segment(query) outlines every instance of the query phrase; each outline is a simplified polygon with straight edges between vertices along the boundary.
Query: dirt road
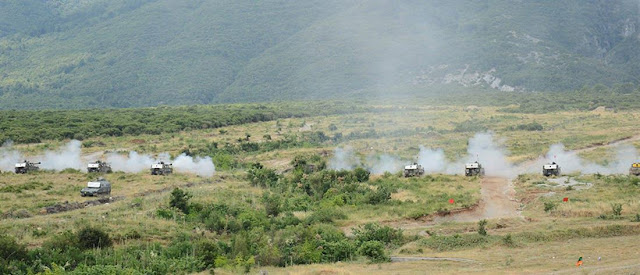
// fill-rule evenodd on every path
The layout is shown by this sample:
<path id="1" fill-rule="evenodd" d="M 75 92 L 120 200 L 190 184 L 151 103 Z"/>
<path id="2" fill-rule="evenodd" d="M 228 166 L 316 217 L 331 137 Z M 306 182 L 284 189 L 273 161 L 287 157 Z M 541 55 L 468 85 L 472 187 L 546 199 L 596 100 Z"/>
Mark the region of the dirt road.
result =
<path id="1" fill-rule="evenodd" d="M 481 185 L 481 199 L 479 205 L 472 209 L 445 216 L 437 216 L 432 223 L 440 223 L 445 221 L 470 222 L 486 219 L 520 217 L 520 211 L 518 211 L 520 205 L 515 199 L 515 191 L 510 180 L 498 177 L 483 177 Z"/>

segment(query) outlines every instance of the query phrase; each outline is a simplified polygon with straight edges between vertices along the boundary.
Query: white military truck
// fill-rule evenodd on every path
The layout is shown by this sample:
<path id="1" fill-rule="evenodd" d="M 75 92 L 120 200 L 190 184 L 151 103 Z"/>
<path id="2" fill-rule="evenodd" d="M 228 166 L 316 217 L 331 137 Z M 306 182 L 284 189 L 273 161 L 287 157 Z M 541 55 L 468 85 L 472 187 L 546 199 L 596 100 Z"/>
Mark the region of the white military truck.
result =
<path id="1" fill-rule="evenodd" d="M 172 164 L 169 163 L 159 162 L 160 163 L 152 164 L 151 169 L 151 175 L 167 175 L 172 173 L 173 171 Z"/>
<path id="2" fill-rule="evenodd" d="M 87 169 L 88 173 L 111 173 L 112 171 L 111 166 L 107 163 L 99 160 L 95 162 L 93 162 L 88 164 Z"/>
<path id="3" fill-rule="evenodd" d="M 416 163 L 411 164 L 413 165 L 408 165 L 404 167 L 404 177 L 411 177 L 422 176 L 424 173 L 425 172 L 423 167 L 420 165 Z"/>
<path id="4" fill-rule="evenodd" d="M 88 196 L 109 195 L 111 192 L 111 186 L 110 182 L 102 178 L 100 178 L 96 181 L 88 182 L 87 187 L 83 188 L 81 191 L 81 196 L 86 197 L 84 196 Z"/>
<path id="5" fill-rule="evenodd" d="M 560 166 L 557 163 L 553 162 L 552 163 L 543 165 L 543 170 L 542 168 L 543 175 L 548 177 L 551 176 L 560 176 L 561 172 Z"/>
<path id="6" fill-rule="evenodd" d="M 38 164 L 42 164 L 39 162 L 36 163 L 25 160 L 22 162 L 16 163 L 15 166 L 15 173 L 18 174 L 25 174 L 34 171 L 38 171 L 39 169 Z"/>
<path id="7" fill-rule="evenodd" d="M 469 163 L 465 164 L 465 176 L 483 176 L 485 173 L 485 171 L 481 164 L 476 161 L 477 162 Z"/>

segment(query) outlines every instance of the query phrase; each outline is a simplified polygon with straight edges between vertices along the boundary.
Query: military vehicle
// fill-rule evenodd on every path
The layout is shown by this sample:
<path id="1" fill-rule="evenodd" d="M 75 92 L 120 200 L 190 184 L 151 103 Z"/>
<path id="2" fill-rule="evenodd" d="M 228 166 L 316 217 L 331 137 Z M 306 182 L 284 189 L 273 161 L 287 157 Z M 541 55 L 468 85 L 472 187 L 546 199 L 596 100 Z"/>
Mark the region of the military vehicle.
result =
<path id="1" fill-rule="evenodd" d="M 477 162 L 469 163 L 465 164 L 465 176 L 481 176 L 485 175 L 485 171 L 481 164 L 476 161 Z"/>
<path id="2" fill-rule="evenodd" d="M 629 174 L 631 175 L 638 176 L 640 175 L 640 163 L 633 163 L 629 170 Z"/>
<path id="3" fill-rule="evenodd" d="M 422 176 L 424 173 L 425 172 L 423 167 L 420 165 L 416 163 L 411 164 L 413 165 L 408 165 L 404 167 L 404 177 L 409 177 Z"/>
<path id="4" fill-rule="evenodd" d="M 15 166 L 15 173 L 18 174 L 24 174 L 35 171 L 39 170 L 38 164 L 42 164 L 40 162 L 34 163 L 36 162 L 30 162 L 26 160 L 22 161 L 24 162 L 16 163 Z"/>
<path id="5" fill-rule="evenodd" d="M 544 176 L 560 176 L 561 172 L 560 166 L 557 163 L 553 162 L 551 164 L 547 164 L 543 165 L 543 169 L 542 171 Z"/>
<path id="6" fill-rule="evenodd" d="M 103 178 L 100 178 L 96 181 L 88 182 L 87 187 L 86 187 L 81 190 L 81 196 L 86 197 L 84 196 L 88 196 L 109 195 L 111 192 L 111 183 Z"/>
<path id="7" fill-rule="evenodd" d="M 160 162 L 156 164 L 152 164 L 151 169 L 151 175 L 164 175 L 171 174 L 173 171 L 172 164 L 168 163 Z"/>
<path id="8" fill-rule="evenodd" d="M 88 164 L 87 169 L 88 173 L 111 173 L 112 171 L 111 167 L 108 163 L 98 160 L 98 161 L 91 163 Z"/>

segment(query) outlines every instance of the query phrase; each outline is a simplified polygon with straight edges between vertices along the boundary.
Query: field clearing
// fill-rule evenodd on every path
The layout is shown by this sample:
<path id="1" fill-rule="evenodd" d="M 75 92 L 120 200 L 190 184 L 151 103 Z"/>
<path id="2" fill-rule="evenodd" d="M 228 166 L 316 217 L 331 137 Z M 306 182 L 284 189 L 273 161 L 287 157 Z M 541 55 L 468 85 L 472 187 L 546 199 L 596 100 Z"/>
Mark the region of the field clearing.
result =
<path id="1" fill-rule="evenodd" d="M 72 170 L 59 172 L 43 171 L 21 176 L 7 171 L 0 174 L 0 231 L 32 249 L 47 245 L 54 237 L 87 225 L 101 228 L 113 238 L 115 255 L 133 247 L 144 247 L 147 254 L 155 243 L 174 250 L 184 238 L 197 242 L 211 240 L 229 243 L 229 256 L 237 255 L 237 237 L 248 233 L 279 240 L 287 231 L 331 227 L 353 239 L 355 229 L 370 223 L 401 229 L 406 239 L 400 244 L 385 244 L 389 256 L 414 257 L 448 257 L 470 259 L 474 262 L 431 261 L 374 263 L 364 256 L 349 256 L 352 261 L 329 264 L 308 264 L 280 267 L 252 265 L 251 272 L 265 270 L 273 274 L 354 274 L 479 273 L 574 273 L 576 257 L 584 256 L 586 260 L 581 272 L 597 274 L 640 269 L 633 261 L 640 232 L 636 216 L 640 211 L 640 180 L 624 175 L 582 175 L 575 173 L 556 179 L 547 179 L 537 173 L 520 175 L 511 180 L 498 177 L 475 178 L 458 175 L 430 174 L 417 178 L 403 178 L 400 172 L 367 175 L 367 181 L 348 183 L 349 175 L 324 170 L 305 172 L 306 163 L 324 169 L 335 154 L 334 148 L 351 148 L 364 167 L 372 157 L 391 156 L 402 165 L 414 162 L 422 146 L 443 149 L 449 163 L 465 157 L 469 139 L 478 133 L 490 132 L 511 162 L 522 165 L 532 163 L 553 144 L 562 143 L 585 161 L 606 165 L 614 160 L 618 141 L 638 147 L 637 113 L 630 111 L 596 113 L 579 111 L 544 114 L 524 114 L 504 113 L 495 107 L 415 107 L 391 111 L 287 119 L 168 134 L 94 138 L 83 139 L 82 155 L 100 158 L 111 152 L 125 153 L 132 151 L 153 156 L 167 151 L 174 157 L 182 153 L 211 155 L 218 170 L 211 179 L 182 172 L 156 178 L 145 171 L 137 173 L 115 172 L 104 176 L 113 184 L 112 197 L 118 199 L 108 203 L 54 214 L 42 213 L 45 206 L 94 200 L 80 197 L 79 192 L 95 176 Z M 169 206 L 172 189 L 177 187 L 189 192 L 194 214 L 185 214 Z M 64 145 L 64 141 L 47 141 L 42 144 L 13 145 L 29 158 Z M 230 208 L 219 222 L 199 211 L 222 206 Z M 240 264 L 226 264 L 215 269 L 217 273 L 243 273 L 245 257 Z M 274 175 L 257 175 L 257 182 L 250 178 L 257 162 Z M 487 236 L 478 235 L 478 220 L 487 219 Z M 281 200 L 280 206 L 284 210 L 271 215 L 273 198 Z M 231 227 L 236 220 L 247 230 L 241 234 Z M 282 224 L 298 218 L 298 228 Z M 251 223 L 268 223 L 272 224 L 256 230 Z M 199 256 L 194 247 L 183 259 Z M 503 209 L 495 208 L 495 197 L 502 201 Z M 525 130 L 538 123 L 543 130 Z M 614 206 L 620 204 L 620 213 L 614 213 Z M 255 258 L 268 262 L 263 256 Z"/>

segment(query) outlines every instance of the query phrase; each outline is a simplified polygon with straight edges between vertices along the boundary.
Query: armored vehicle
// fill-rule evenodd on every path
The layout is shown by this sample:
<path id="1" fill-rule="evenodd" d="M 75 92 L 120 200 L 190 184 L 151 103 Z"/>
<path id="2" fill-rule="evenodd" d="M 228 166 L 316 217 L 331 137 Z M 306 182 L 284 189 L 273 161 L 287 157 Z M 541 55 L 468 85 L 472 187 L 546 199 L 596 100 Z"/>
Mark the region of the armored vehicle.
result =
<path id="1" fill-rule="evenodd" d="M 476 161 L 477 162 L 469 163 L 465 164 L 465 176 L 483 176 L 485 173 L 485 171 L 481 164 L 480 164 Z"/>
<path id="2" fill-rule="evenodd" d="M 22 161 L 24 162 L 16 163 L 15 166 L 15 173 L 18 174 L 25 174 L 30 172 L 39 170 L 38 164 L 42 164 L 40 162 L 34 163 L 36 162 L 30 162 L 26 160 Z"/>
<path id="3" fill-rule="evenodd" d="M 560 176 L 561 172 L 560 166 L 557 163 L 553 162 L 550 164 L 543 165 L 543 167 L 542 171 L 544 176 Z"/>
<path id="4" fill-rule="evenodd" d="M 409 177 L 422 176 L 424 173 L 425 172 L 423 167 L 420 165 L 416 163 L 411 164 L 413 165 L 408 165 L 404 167 L 404 177 Z"/>
<path id="5" fill-rule="evenodd" d="M 629 170 L 629 174 L 632 175 L 639 176 L 640 174 L 640 163 L 633 163 Z"/>
<path id="6" fill-rule="evenodd" d="M 156 164 L 152 164 L 151 169 L 151 175 L 164 175 L 171 174 L 173 171 L 172 164 L 168 163 L 160 162 Z"/>
<path id="7" fill-rule="evenodd" d="M 88 182 L 87 187 L 83 188 L 81 191 L 81 196 L 86 197 L 84 196 L 88 196 L 109 195 L 111 192 L 111 183 L 106 180 L 102 178 L 100 178 L 96 181 Z"/>
<path id="8" fill-rule="evenodd" d="M 88 164 L 87 169 L 88 173 L 111 173 L 112 171 L 111 167 L 108 163 L 98 160 L 98 161 L 91 163 Z"/>

